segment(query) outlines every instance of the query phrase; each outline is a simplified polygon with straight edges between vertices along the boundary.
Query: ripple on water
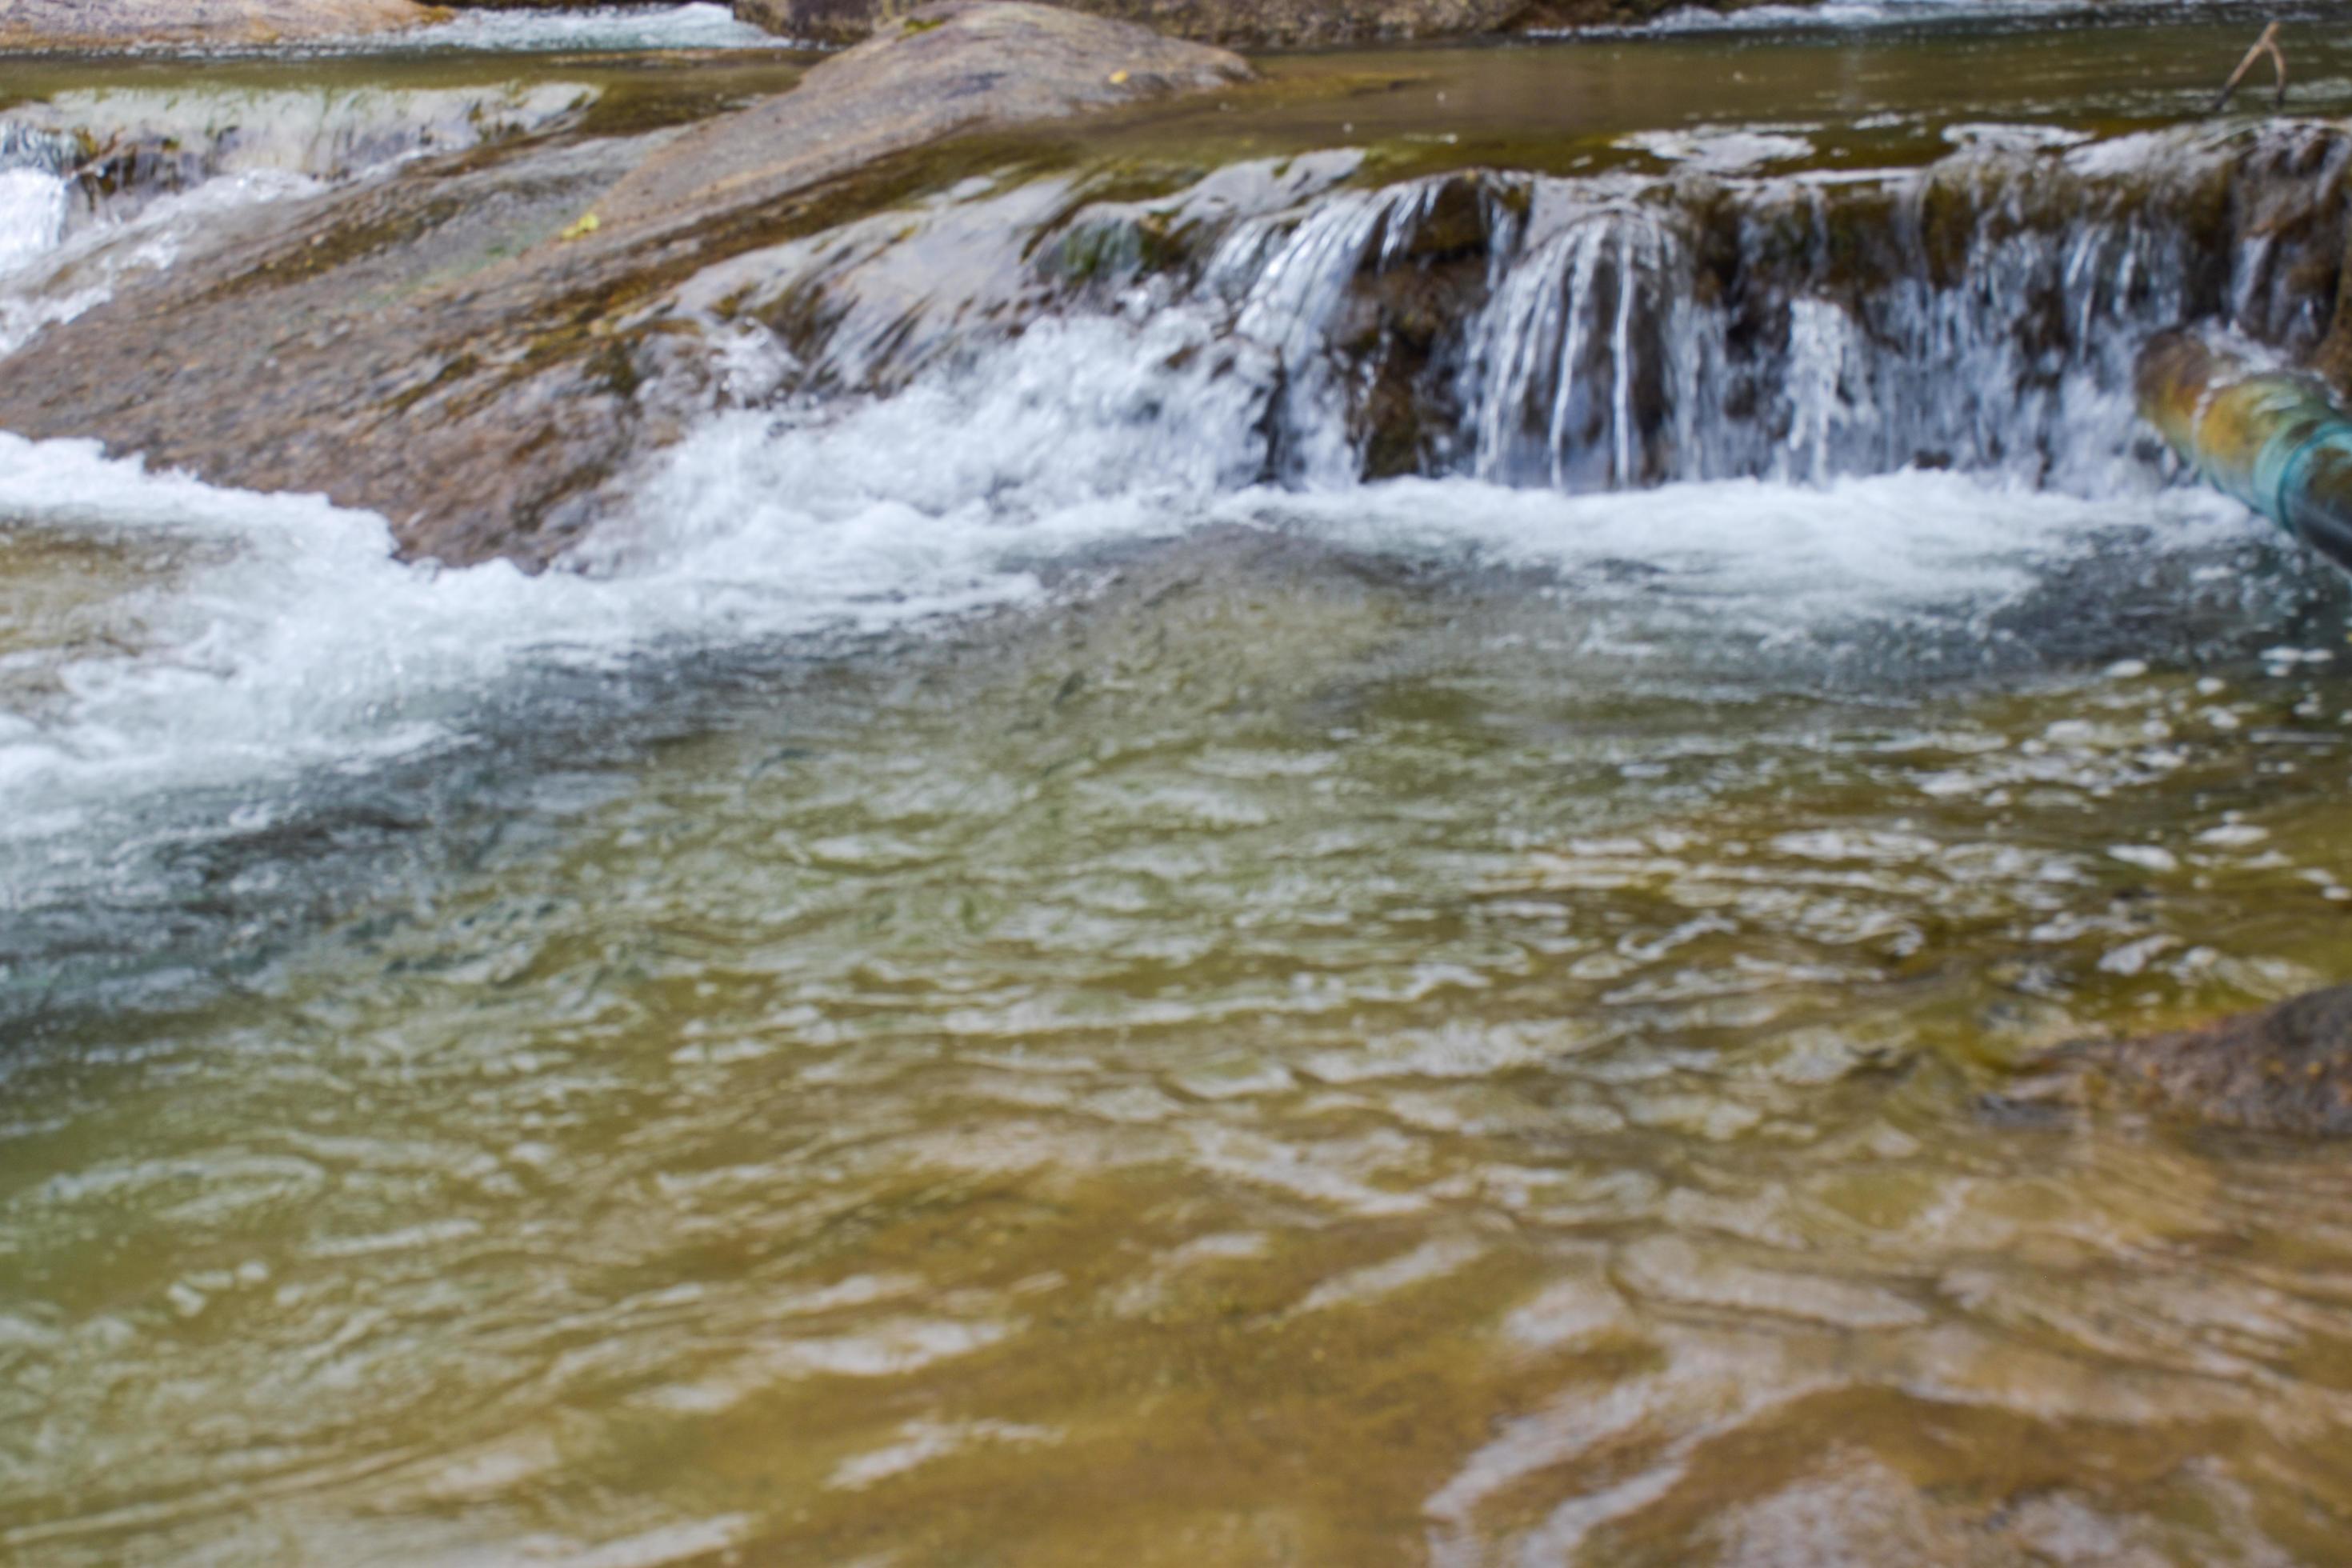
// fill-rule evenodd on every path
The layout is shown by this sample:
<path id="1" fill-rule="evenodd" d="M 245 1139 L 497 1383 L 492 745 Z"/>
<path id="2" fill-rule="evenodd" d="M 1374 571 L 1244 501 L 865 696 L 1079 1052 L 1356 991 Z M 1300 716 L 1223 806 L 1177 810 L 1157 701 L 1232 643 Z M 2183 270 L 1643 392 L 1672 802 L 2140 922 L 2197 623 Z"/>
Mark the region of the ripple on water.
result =
<path id="1" fill-rule="evenodd" d="M 263 976 L 178 1008 L 58 1015 L 7 1066 L 0 1173 L 0 1545 L 63 1561 L 679 1556 L 1024 1561 L 1771 1561 L 1773 1553 L 2126 1551 L 2325 1558 L 2352 1415 L 2352 1212 L 2328 1154 L 2102 1121 L 2021 1131 L 1979 1120 L 1976 1094 L 2025 1045 L 2231 1004 L 2330 963 L 2344 854 L 2334 667 L 2256 658 L 2228 669 L 2238 732 L 2184 721 L 2221 699 L 2179 650 L 2127 674 L 2054 665 L 2020 685 L 1792 693 L 1776 670 L 1738 702 L 1692 697 L 1685 669 L 1630 688 L 1546 627 L 1587 609 L 1549 574 L 1394 573 L 1358 550 L 1221 539 L 1139 557 L 1087 597 L 860 653 L 756 662 L 657 739 L 572 757 L 528 789 L 474 775 L 505 829 L 270 951 Z M 2273 726 L 2330 736 L 2250 773 L 2242 736 Z M 1177 615 L 1232 624 L 1167 664 L 1143 655 Z M 1116 653 L 1133 685 L 1056 692 Z"/>

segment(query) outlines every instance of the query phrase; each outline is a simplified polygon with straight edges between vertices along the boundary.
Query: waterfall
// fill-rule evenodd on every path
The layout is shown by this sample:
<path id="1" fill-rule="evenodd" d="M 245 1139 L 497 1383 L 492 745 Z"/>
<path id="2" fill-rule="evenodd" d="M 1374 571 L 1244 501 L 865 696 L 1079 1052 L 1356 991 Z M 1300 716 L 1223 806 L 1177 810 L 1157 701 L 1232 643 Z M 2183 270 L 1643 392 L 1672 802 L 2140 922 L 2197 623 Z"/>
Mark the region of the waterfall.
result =
<path id="1" fill-rule="evenodd" d="M 1639 209 L 1601 206 L 1513 261 L 1493 301 L 1475 327 L 1464 403 L 1475 412 L 1474 473 L 1501 482 L 1538 482 L 1570 489 L 1623 488 L 1661 476 L 1652 449 L 1659 409 L 1654 399 L 1660 373 L 1667 374 L 1673 407 L 1689 413 L 1698 401 L 1684 292 L 1673 288 L 1677 248 L 1670 233 Z M 1637 411 L 1636 380 L 1647 383 L 1652 394 Z"/>
<path id="2" fill-rule="evenodd" d="M 470 89 L 250 89 L 225 86 L 186 89 L 110 89 L 69 90 L 9 109 L 0 121 L 0 268 L 49 250 L 79 229 L 122 225 L 156 200 L 236 176 L 257 176 L 261 189 L 289 176 L 336 182 L 385 169 L 421 153 L 455 151 L 543 128 L 594 100 L 596 89 L 560 80 Z"/>
<path id="3" fill-rule="evenodd" d="M 2331 278 L 2343 228 L 2335 200 L 2352 146 L 2333 128 L 2288 124 L 2248 132 L 2151 132 L 2070 148 L 1974 144 L 1924 168 L 1758 179 L 1696 173 L 1571 178 L 1473 171 L 1364 188 L 1355 163 L 1335 164 L 1307 191 L 1285 163 L 1260 170 L 1255 207 L 1232 170 L 1160 202 L 1076 209 L 1060 219 L 1067 245 L 1032 244 L 1030 264 L 1049 276 L 1035 310 L 1188 311 L 1275 366 L 1263 413 L 1265 475 L 1307 487 L 1409 473 L 1582 492 L 1742 477 L 1809 484 L 1917 467 L 1981 472 L 2084 494 L 2147 478 L 2149 451 L 2130 407 L 2130 361 L 2147 334 L 2201 318 L 2281 350 L 2307 347 L 2326 324 L 2313 277 Z M 866 360 L 824 384 L 887 392 L 922 366 Z M 950 290 L 918 309 L 975 329 L 986 313 Z M 854 268 L 823 280 L 854 312 L 859 284 Z M 905 341 L 949 342 L 937 325 Z M 1081 239 L 1085 276 L 1066 276 Z"/>
<path id="4" fill-rule="evenodd" d="M 2014 186 L 1991 190 L 1976 212 L 1960 275 L 1945 279 L 1917 237 L 1940 183 L 1926 174 L 1898 182 L 1886 194 L 1892 253 L 1875 276 L 1842 279 L 1832 193 L 1803 184 L 1748 190 L 1727 217 L 1692 202 L 1586 204 L 1511 263 L 1496 295 L 1473 325 L 1463 401 L 1475 426 L 1471 471 L 1497 481 L 1588 490 L 1727 476 L 1805 481 L 1919 466 L 2011 471 L 2034 482 L 2085 482 L 2130 444 L 2129 364 L 2140 337 L 2188 314 L 2195 239 L 2179 229 L 2136 224 L 2090 200 L 2074 222 L 2038 224 Z M 1708 275 L 1706 249 L 1723 255 L 1728 278 Z"/>
<path id="5" fill-rule="evenodd" d="M 55 247 L 62 237 L 68 213 L 68 174 L 78 162 L 79 146 L 68 136 L 37 128 L 0 121 L 0 272 Z"/>
<path id="6" fill-rule="evenodd" d="M 2221 158 L 2167 171 L 2168 144 L 2151 137 L 2144 163 L 2122 159 L 2124 178 L 2083 172 L 2050 157 L 1974 158 L 1862 182 L 1674 180 L 1630 189 L 1622 182 L 1480 176 L 1528 219 L 1493 226 L 1486 281 L 1463 280 L 1455 299 L 1465 309 L 1442 355 L 1459 366 L 1450 399 L 1416 393 L 1413 417 L 1450 422 L 1434 470 L 1579 492 L 1742 476 L 1810 483 L 1915 466 L 1997 472 L 2078 490 L 2112 481 L 2137 439 L 2129 400 L 2131 358 L 2147 334 L 2202 313 L 2260 331 L 2277 317 L 2278 237 L 2200 231 L 2193 210 L 2227 171 Z M 1412 235 L 1447 180 L 1333 197 L 1267 254 L 1234 319 L 1235 331 L 1276 347 L 1294 381 L 1286 406 L 1299 448 L 1344 442 L 1361 461 L 1378 365 L 1331 331 L 1367 279 L 1405 265 Z M 2217 298 L 2200 297 L 2217 264 L 2227 279 Z"/>

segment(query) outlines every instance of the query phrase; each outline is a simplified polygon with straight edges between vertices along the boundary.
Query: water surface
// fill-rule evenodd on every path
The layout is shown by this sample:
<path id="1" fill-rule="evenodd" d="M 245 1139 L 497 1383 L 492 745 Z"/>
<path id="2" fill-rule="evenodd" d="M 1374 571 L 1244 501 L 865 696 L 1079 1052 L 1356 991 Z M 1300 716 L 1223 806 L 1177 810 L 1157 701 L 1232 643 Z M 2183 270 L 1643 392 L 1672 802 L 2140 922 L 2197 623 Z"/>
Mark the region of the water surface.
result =
<path id="1" fill-rule="evenodd" d="M 1243 377 L 1202 375 L 1206 307 L 1152 296 L 1142 307 L 984 341 L 888 397 L 717 418 L 669 457 L 582 571 L 437 573 L 389 561 L 381 521 L 146 472 L 78 445 L 0 447 L 0 1548 L 37 1563 L 2328 1563 L 2352 1517 L 2352 1186 L 2335 1151 L 2093 1115 L 2021 1122 L 1981 1107 L 2007 1068 L 2053 1042 L 2253 1005 L 2343 976 L 2352 897 L 2340 800 L 2352 763 L 2345 589 L 2232 505 L 2162 482 L 2106 405 L 1986 414 L 1993 436 L 2074 440 L 2072 478 L 1822 466 L 1625 491 L 1472 478 L 1253 483 Z M 2176 113 L 2235 24 L 2074 34 L 1603 45 L 1381 57 L 1407 86 L 1373 92 L 1360 58 L 1282 64 L 1296 94 L 1196 110 L 1208 163 L 1356 140 L 1526 135 L 1510 105 L 1546 104 L 1540 167 L 1658 173 L 1743 134 L 1797 141 L 1786 161 L 1939 156 L 1959 124 L 2111 134 Z M 2092 70 L 2100 37 L 2147 68 L 2111 88 Z M 289 67 L 333 73 L 460 70 L 366 60 Z M 1691 71 L 1733 58 L 1754 100 Z"/>

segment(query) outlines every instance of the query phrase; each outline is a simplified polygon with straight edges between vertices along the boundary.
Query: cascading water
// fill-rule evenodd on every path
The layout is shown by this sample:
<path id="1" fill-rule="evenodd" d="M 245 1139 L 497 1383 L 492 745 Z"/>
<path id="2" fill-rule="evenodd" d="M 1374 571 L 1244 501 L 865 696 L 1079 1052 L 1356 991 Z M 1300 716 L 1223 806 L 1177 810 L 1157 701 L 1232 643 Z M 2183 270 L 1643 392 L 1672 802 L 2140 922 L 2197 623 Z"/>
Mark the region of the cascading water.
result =
<path id="1" fill-rule="evenodd" d="M 1326 486 L 1412 473 L 1578 493 L 1735 477 L 1807 484 L 1920 467 L 2089 495 L 2149 489 L 2164 474 L 2131 408 L 2132 356 L 2148 334 L 2199 318 L 2286 350 L 2309 346 L 2324 325 L 2306 280 L 2333 263 L 2341 220 L 2328 204 L 2352 145 L 2332 127 L 2149 133 L 2095 142 L 1969 131 L 1959 152 L 1921 168 L 1782 176 L 1450 174 L 1368 189 L 1350 153 L 1241 166 L 1155 201 L 1092 206 L 1073 188 L 960 195 L 823 249 L 799 247 L 721 268 L 736 334 L 789 317 L 772 375 L 747 397 L 891 394 L 938 363 L 965 361 L 1040 315 L 1184 316 L 1219 347 L 1220 374 L 1250 381 L 1257 400 L 1208 440 L 1234 449 L 1224 468 L 1290 485 Z M 972 233 L 1024 231 L 1023 260 L 973 263 Z M 1168 372 L 1171 410 L 1200 376 L 1190 360 Z"/>
<path id="2" fill-rule="evenodd" d="M 593 101 L 595 89 L 559 80 L 476 89 L 350 89 L 69 90 L 0 113 L 0 179 L 19 178 L 15 198 L 25 220 L 0 230 L 0 268 L 53 247 L 78 228 L 122 225 L 150 202 L 218 180 L 241 176 L 337 181 L 386 169 L 419 153 L 450 152 L 539 130 Z"/>
<path id="3" fill-rule="evenodd" d="M 323 184 L 382 174 L 423 153 L 446 153 L 541 129 L 593 101 L 594 90 L 561 80 L 472 89 L 344 90 L 71 91 L 0 114 L 0 357 L 11 353 L 46 325 L 71 319 L 108 299 L 122 277 L 163 268 L 238 207 L 316 193 Z"/>
<path id="4" fill-rule="evenodd" d="M 67 174 L 79 162 L 79 148 L 72 139 L 58 133 L 0 121 L 0 273 L 56 246 L 63 237 L 68 208 Z"/>
<path id="5" fill-rule="evenodd" d="M 1418 471 L 1578 491 L 1739 476 L 1804 483 L 1919 466 L 2001 476 L 2085 493 L 2144 481 L 2150 469 L 2130 402 L 2132 356 L 2147 335 L 2185 320 L 2214 316 L 2269 342 L 2308 344 L 2322 324 L 2309 298 L 2284 288 L 2276 237 L 2247 214 L 2217 224 L 2214 209 L 2240 167 L 2286 164 L 2321 204 L 2352 151 L 2333 131 L 2292 129 L 2252 139 L 2182 132 L 2123 139 L 2067 153 L 1975 150 L 1917 171 L 1752 180 L 1444 176 L 1370 192 L 1339 189 L 1299 212 L 1240 219 L 1215 248 L 1198 282 L 1155 297 L 1225 305 L 1234 335 L 1270 351 L 1284 370 L 1279 428 L 1292 479 Z M 1382 295 L 1387 284 L 1449 270 L 1434 326 L 1427 304 Z M 1411 450 L 1409 464 L 1375 458 L 1381 445 Z M 2326 257 L 2334 227 L 2324 224 L 2309 247 Z"/>
<path id="6" fill-rule="evenodd" d="M 709 0 L 690 0 L 684 4 L 566 5 L 562 6 L 487 5 L 463 7 L 441 22 L 415 32 L 380 34 L 312 47 L 319 52 L 413 50 L 536 52 L 783 49 L 795 47 L 793 40 L 778 37 L 735 17 L 730 6 Z"/>

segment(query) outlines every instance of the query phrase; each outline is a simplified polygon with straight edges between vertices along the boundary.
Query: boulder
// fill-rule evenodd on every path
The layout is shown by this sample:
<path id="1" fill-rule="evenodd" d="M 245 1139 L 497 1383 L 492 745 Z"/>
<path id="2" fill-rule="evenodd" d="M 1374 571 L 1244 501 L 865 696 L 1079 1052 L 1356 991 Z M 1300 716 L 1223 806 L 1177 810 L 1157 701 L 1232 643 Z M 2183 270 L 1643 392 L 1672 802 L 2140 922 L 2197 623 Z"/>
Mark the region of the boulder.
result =
<path id="1" fill-rule="evenodd" d="M 1171 36 L 1239 48 L 1292 48 L 1390 41 L 1434 40 L 1643 21 L 1669 9 L 1695 3 L 1727 11 L 1756 0 L 1358 0 L 1340 5 L 1323 0 L 1064 0 L 1090 14 L 1137 23 Z M 733 0 L 736 16 L 780 36 L 820 45 L 854 45 L 901 14 L 891 0 Z"/>
<path id="2" fill-rule="evenodd" d="M 121 289 L 110 301 L 39 334 L 0 366 L 0 427 L 37 437 L 86 437 L 226 486 L 311 492 L 384 515 L 404 554 L 460 564 L 498 557 L 543 566 L 614 504 L 614 478 L 710 407 L 725 373 L 714 320 L 678 304 L 679 290 L 708 268 L 887 206 L 948 176 L 962 138 L 1055 116 L 1227 83 L 1248 72 L 1236 57 L 1059 8 L 956 1 L 813 68 L 796 89 L 691 126 L 608 138 L 562 134 L 482 147 L 318 198 L 250 209 L 220 227 L 209 250 Z"/>
<path id="3" fill-rule="evenodd" d="M 2066 1104 L 2116 1105 L 2220 1128 L 2308 1137 L 2352 1135 L 2352 984 L 2307 994 L 2258 1013 L 2233 1016 L 2205 1026 L 2130 1040 L 2081 1042 L 2061 1048 L 2013 1089 L 1990 1102 L 1997 1115 Z"/>
<path id="4" fill-rule="evenodd" d="M 175 0 L 165 5 L 149 0 L 9 0 L 0 10 L 0 50 L 72 48 L 108 49 L 151 44 L 240 46 L 358 35 L 412 26 L 435 18 L 436 11 L 413 0 Z"/>

